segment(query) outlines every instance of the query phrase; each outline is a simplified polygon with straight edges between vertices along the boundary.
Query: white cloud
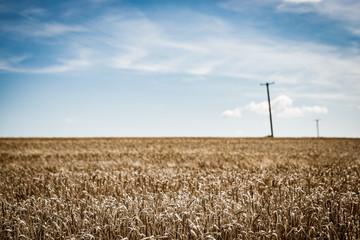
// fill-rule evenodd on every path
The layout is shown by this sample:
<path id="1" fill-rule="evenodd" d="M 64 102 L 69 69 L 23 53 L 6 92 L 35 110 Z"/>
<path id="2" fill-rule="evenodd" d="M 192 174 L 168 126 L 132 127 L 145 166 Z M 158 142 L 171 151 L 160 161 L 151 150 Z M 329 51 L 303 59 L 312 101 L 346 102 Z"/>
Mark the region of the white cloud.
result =
<path id="1" fill-rule="evenodd" d="M 244 136 L 244 132 L 240 130 L 237 130 L 236 133 L 237 136 Z"/>
<path id="2" fill-rule="evenodd" d="M 346 21 L 346 22 L 351 23 L 358 24 L 360 21 L 360 2 L 357 0 L 328 0 L 323 2 L 323 4 L 319 5 L 316 10 L 320 13 L 334 19 Z"/>
<path id="3" fill-rule="evenodd" d="M 259 114 L 268 114 L 268 103 L 266 102 L 255 103 L 254 101 L 252 102 L 245 107 L 246 110 L 249 110 L 255 112 Z"/>
<path id="4" fill-rule="evenodd" d="M 76 121 L 76 119 L 70 118 L 66 118 L 63 120 L 67 123 L 72 123 Z"/>
<path id="5" fill-rule="evenodd" d="M 271 102 L 271 106 L 274 111 L 280 111 L 284 109 L 286 109 L 293 105 L 293 100 L 289 97 L 285 95 L 281 95 L 277 97 L 272 101 Z"/>
<path id="6" fill-rule="evenodd" d="M 293 107 L 293 100 L 289 97 L 285 95 L 280 95 L 271 101 L 271 105 L 272 113 L 276 113 L 276 117 L 287 118 L 301 117 L 307 114 L 324 114 L 328 113 L 328 109 L 326 107 L 316 106 Z M 245 109 L 254 112 L 258 114 L 268 114 L 268 102 L 264 101 L 259 103 L 252 102 L 245 107 Z"/>
<path id="7" fill-rule="evenodd" d="M 277 116 L 283 118 L 289 118 L 300 117 L 304 116 L 304 113 L 302 109 L 297 107 L 290 107 L 283 109 L 281 112 L 276 115 Z"/>
<path id="8" fill-rule="evenodd" d="M 187 72 L 191 74 L 198 75 L 205 75 L 211 73 L 212 68 L 211 67 L 207 67 L 206 66 L 197 68 L 191 69 L 190 68 Z"/>
<path id="9" fill-rule="evenodd" d="M 316 106 L 308 107 L 304 106 L 306 107 L 302 107 L 302 111 L 306 113 L 324 114 L 328 113 L 328 109 L 325 107 Z"/>
<path id="10" fill-rule="evenodd" d="M 293 100 L 287 96 L 283 95 L 278 96 L 278 97 L 271 101 L 271 107 L 274 112 L 283 110 L 291 106 L 293 102 Z M 244 108 L 247 110 L 249 110 L 259 114 L 263 114 L 264 115 L 269 113 L 268 103 L 269 102 L 265 101 L 258 103 L 256 103 L 253 101 Z"/>
<path id="11" fill-rule="evenodd" d="M 227 110 L 222 113 L 221 116 L 224 117 L 233 118 L 237 118 L 241 117 L 241 110 L 238 108 L 236 108 L 232 110 Z"/>

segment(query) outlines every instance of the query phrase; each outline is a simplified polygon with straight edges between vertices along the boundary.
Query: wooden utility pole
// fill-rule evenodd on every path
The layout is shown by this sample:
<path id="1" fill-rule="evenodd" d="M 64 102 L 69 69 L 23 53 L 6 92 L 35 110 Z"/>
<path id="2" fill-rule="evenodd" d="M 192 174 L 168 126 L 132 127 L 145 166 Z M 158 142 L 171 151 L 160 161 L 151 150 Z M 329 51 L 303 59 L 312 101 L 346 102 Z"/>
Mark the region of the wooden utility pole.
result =
<path id="1" fill-rule="evenodd" d="M 271 111 L 271 104 L 270 100 L 269 85 L 271 85 L 275 83 L 273 82 L 270 83 L 266 82 L 267 83 L 263 83 L 259 84 L 262 86 L 266 85 L 267 89 L 268 104 L 269 110 L 270 122 L 271 132 L 271 136 L 269 137 L 273 137 L 274 136 L 273 133 L 272 116 Z"/>

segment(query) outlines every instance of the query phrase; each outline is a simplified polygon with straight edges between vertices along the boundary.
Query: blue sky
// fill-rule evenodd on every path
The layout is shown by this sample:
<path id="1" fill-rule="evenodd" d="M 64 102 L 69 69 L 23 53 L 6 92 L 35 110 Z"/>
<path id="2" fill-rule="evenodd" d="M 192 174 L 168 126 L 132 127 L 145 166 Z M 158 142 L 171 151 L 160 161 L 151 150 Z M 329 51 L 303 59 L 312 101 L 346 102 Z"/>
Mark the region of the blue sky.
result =
<path id="1" fill-rule="evenodd" d="M 178 1 L 174 0 L 144 1 L 88 0 L 62 1 L 20 0 L 16 1 L 0 1 L 0 137 L 124 137 L 193 136 L 228 137 L 262 137 L 270 134 L 266 89 L 260 83 L 275 82 L 270 88 L 273 112 L 274 136 L 279 137 L 316 137 L 316 119 L 320 119 L 320 135 L 326 137 L 360 137 L 360 2 L 356 0 L 260 0 Z"/>

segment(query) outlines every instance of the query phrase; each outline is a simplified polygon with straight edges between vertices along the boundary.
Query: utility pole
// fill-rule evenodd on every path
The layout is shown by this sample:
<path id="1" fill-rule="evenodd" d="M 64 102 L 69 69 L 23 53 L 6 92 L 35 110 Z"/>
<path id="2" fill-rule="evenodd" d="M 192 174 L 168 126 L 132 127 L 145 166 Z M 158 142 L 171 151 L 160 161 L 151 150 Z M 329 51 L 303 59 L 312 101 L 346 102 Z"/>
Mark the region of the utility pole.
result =
<path id="1" fill-rule="evenodd" d="M 271 111 L 271 104 L 270 100 L 269 85 L 275 84 L 273 83 L 275 82 L 268 83 L 267 81 L 266 83 L 262 83 L 259 85 L 263 86 L 266 85 L 267 89 L 268 104 L 269 110 L 270 121 L 271 133 L 271 137 L 275 136 L 273 134 L 272 116 Z"/>
<path id="2" fill-rule="evenodd" d="M 319 139 L 319 119 L 316 119 L 317 132 L 317 136 Z"/>

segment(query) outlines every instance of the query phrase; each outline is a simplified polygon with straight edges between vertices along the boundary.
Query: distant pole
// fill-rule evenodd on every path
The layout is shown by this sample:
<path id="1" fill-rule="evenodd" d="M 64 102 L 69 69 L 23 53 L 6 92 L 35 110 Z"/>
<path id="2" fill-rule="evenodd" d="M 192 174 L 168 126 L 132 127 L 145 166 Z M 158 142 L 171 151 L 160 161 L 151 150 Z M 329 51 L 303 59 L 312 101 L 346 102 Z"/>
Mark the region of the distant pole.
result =
<path id="1" fill-rule="evenodd" d="M 316 119 L 317 132 L 317 136 L 319 139 L 319 119 Z"/>
<path id="2" fill-rule="evenodd" d="M 267 81 L 266 83 L 262 83 L 259 85 L 263 86 L 266 85 L 267 89 L 268 104 L 269 110 L 270 121 L 271 133 L 271 137 L 275 136 L 273 134 L 272 116 L 271 111 L 271 104 L 270 100 L 269 85 L 275 84 L 273 83 L 275 82 L 268 83 Z"/>

